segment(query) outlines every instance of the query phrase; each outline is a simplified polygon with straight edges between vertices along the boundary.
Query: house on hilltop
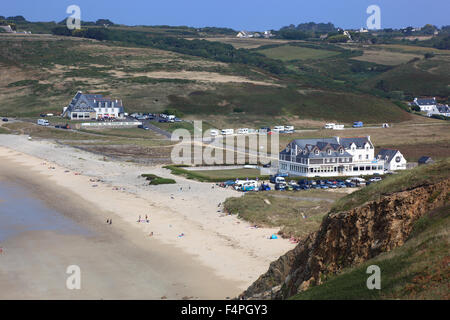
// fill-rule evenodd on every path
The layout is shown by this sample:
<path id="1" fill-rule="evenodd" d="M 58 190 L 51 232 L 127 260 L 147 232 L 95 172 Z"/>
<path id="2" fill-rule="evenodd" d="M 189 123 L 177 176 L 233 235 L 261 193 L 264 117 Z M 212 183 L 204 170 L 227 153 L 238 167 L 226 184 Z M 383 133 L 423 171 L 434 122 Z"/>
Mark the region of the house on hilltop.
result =
<path id="1" fill-rule="evenodd" d="M 72 120 L 95 119 L 118 119 L 124 117 L 124 108 L 121 100 L 113 99 L 97 94 L 85 94 L 80 91 L 78 91 L 68 106 L 63 108 L 62 116 L 69 118 Z"/>
<path id="2" fill-rule="evenodd" d="M 421 111 L 426 112 L 433 110 L 436 106 L 437 105 L 436 98 L 434 97 L 432 98 L 415 98 L 413 102 L 413 105 L 415 105 L 419 107 Z"/>

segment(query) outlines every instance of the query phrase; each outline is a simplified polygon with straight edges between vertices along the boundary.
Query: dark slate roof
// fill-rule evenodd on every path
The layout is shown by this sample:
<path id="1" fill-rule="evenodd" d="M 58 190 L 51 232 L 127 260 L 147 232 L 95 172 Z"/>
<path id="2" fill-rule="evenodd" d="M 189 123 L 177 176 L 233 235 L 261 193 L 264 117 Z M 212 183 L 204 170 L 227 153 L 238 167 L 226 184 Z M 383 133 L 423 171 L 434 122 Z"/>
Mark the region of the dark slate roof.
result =
<path id="1" fill-rule="evenodd" d="M 120 108 L 123 113 L 123 106 L 121 100 L 116 100 L 104 97 L 100 94 L 84 94 L 80 91 L 78 91 L 72 100 L 68 107 L 68 111 L 95 112 L 94 108 L 98 108 L 98 102 L 108 102 L 109 106 L 107 107 L 111 107 L 111 103 L 114 101 L 115 105 L 114 107 Z M 83 107 L 76 104 L 80 101 L 84 101 L 87 106 Z"/>
<path id="2" fill-rule="evenodd" d="M 338 139 L 335 137 L 331 138 L 313 139 L 297 139 L 292 141 L 289 145 L 296 144 L 302 151 L 301 153 L 297 155 L 297 158 L 316 158 L 339 157 L 352 157 L 349 153 L 345 151 L 341 154 L 339 150 L 342 146 L 338 143 Z M 290 154 L 290 151 L 288 152 L 286 147 L 284 150 L 279 153 L 283 154 Z M 314 151 L 318 149 L 319 153 L 317 155 Z M 303 150 L 306 150 L 306 154 L 303 155 Z M 328 150 L 332 150 L 329 155 Z"/>
<path id="3" fill-rule="evenodd" d="M 386 160 L 386 156 L 389 163 L 397 153 L 400 150 L 392 149 L 381 149 L 378 153 L 376 157 L 382 160 Z"/>
<path id="4" fill-rule="evenodd" d="M 436 99 L 434 98 L 416 98 L 415 101 L 418 105 L 435 105 L 436 103 Z"/>
<path id="5" fill-rule="evenodd" d="M 438 105 L 436 106 L 439 112 L 442 113 L 450 113 L 450 107 L 445 105 Z"/>
<path id="6" fill-rule="evenodd" d="M 340 144 L 344 146 L 344 148 L 349 149 L 352 143 L 356 143 L 354 144 L 358 147 L 356 148 L 364 148 L 365 144 L 368 143 L 369 143 L 370 147 L 373 148 L 373 146 L 368 137 L 355 137 L 351 138 L 340 138 L 339 140 Z"/>
<path id="7" fill-rule="evenodd" d="M 433 162 L 432 158 L 428 156 L 422 156 L 418 161 L 418 163 L 424 163 Z"/>

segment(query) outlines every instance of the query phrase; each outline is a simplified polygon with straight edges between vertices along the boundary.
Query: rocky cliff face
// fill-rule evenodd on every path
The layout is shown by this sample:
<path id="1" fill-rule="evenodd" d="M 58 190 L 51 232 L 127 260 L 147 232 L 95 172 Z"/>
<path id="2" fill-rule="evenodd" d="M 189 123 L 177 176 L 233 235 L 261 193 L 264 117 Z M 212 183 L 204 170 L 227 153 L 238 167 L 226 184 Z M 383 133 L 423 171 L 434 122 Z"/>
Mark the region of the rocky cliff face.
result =
<path id="1" fill-rule="evenodd" d="M 429 211 L 444 205 L 448 201 L 450 178 L 435 184 L 418 186 L 413 189 L 382 196 L 377 200 L 371 201 L 348 211 L 330 214 L 324 219 L 319 230 L 311 234 L 293 249 L 271 264 L 268 271 L 250 286 L 240 297 L 244 299 L 285 299 L 313 285 L 319 285 L 327 275 L 339 273 L 343 268 L 359 264 L 382 253 L 403 245 L 410 235 L 415 221 Z"/>

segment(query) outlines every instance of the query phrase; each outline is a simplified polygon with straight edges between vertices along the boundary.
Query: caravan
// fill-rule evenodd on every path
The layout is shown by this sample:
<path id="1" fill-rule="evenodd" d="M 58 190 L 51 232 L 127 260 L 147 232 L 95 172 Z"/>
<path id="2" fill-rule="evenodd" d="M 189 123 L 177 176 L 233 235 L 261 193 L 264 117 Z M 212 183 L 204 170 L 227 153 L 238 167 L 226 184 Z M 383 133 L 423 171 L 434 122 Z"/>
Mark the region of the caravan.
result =
<path id="1" fill-rule="evenodd" d="M 294 133 L 294 126 L 285 126 L 284 129 L 284 133 Z"/>
<path id="2" fill-rule="evenodd" d="M 49 126 L 49 121 L 44 119 L 39 119 L 37 122 L 38 125 L 45 126 Z"/>
<path id="3" fill-rule="evenodd" d="M 249 133 L 249 129 L 247 128 L 241 128 L 237 130 L 237 133 L 240 134 L 247 134 Z"/>
<path id="4" fill-rule="evenodd" d="M 230 135 L 234 134 L 234 129 L 222 129 L 221 132 L 222 135 Z"/>
<path id="5" fill-rule="evenodd" d="M 284 126 L 275 126 L 273 130 L 275 132 L 279 132 L 277 133 L 282 132 L 286 129 L 285 128 Z"/>
<path id="6" fill-rule="evenodd" d="M 234 186 L 235 190 L 242 191 L 258 191 L 258 184 L 256 180 L 236 180 Z"/>

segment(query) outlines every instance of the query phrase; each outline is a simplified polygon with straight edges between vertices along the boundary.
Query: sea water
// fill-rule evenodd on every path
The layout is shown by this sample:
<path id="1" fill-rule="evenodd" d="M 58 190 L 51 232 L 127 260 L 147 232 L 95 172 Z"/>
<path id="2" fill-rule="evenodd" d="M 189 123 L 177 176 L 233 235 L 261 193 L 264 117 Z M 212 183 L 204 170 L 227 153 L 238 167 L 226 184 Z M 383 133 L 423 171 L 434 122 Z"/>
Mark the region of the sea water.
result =
<path id="1" fill-rule="evenodd" d="M 55 210 L 50 208 L 42 201 L 33 197 L 31 193 L 21 186 L 10 182 L 0 181 L 0 242 L 24 232 L 31 231 L 52 231 L 64 234 L 79 234 L 88 235 L 89 231 L 78 224 Z"/>

